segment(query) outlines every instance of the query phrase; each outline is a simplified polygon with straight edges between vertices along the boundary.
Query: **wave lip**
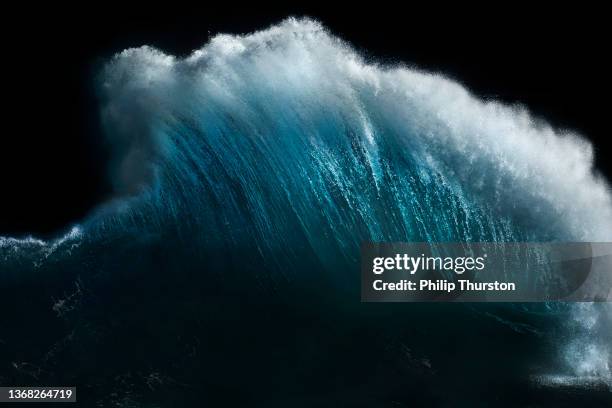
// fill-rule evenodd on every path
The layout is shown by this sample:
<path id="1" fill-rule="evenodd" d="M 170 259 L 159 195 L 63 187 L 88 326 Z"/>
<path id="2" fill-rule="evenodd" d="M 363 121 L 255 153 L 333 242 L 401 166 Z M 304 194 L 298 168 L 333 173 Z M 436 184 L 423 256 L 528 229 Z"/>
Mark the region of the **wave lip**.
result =
<path id="1" fill-rule="evenodd" d="M 17 254 L 27 250 L 26 255 L 30 256 L 34 253 L 37 253 L 44 257 L 47 257 L 54 253 L 57 249 L 67 244 L 74 248 L 78 246 L 83 234 L 82 228 L 78 226 L 73 226 L 68 232 L 63 235 L 51 240 L 44 240 L 31 236 L 20 238 L 0 236 L 0 249 L 7 253 L 11 252 Z M 5 259 L 8 257 L 5 254 Z"/>

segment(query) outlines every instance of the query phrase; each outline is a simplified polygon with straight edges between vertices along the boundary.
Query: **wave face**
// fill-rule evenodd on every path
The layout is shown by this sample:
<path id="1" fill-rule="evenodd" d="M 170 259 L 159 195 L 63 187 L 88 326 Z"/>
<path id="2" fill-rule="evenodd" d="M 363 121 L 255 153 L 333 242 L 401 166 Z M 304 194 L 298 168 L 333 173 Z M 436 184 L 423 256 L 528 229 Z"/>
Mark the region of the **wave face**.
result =
<path id="1" fill-rule="evenodd" d="M 281 295 L 314 287 L 333 304 L 349 303 L 360 285 L 355 276 L 361 241 L 612 241 L 612 200 L 608 185 L 593 172 L 592 146 L 574 133 L 560 132 L 530 116 L 526 110 L 476 98 L 462 86 L 446 78 L 401 66 L 387 67 L 370 63 L 314 20 L 289 19 L 266 30 L 243 36 L 219 35 L 184 59 L 147 46 L 123 51 L 108 62 L 100 77 L 103 122 L 114 154 L 110 173 L 120 198 L 101 207 L 66 236 L 51 242 L 28 239 L 0 238 L 0 254 L 12 282 L 20 280 L 30 268 L 38 279 L 57 271 L 83 277 L 83 268 L 93 271 L 95 291 L 107 291 L 116 274 L 137 276 L 160 282 L 164 273 L 187 274 L 194 284 L 223 291 L 243 286 Z M 589 315 L 579 331 L 585 338 L 596 331 L 599 336 L 581 347 L 572 342 L 565 353 L 577 376 L 609 375 L 608 329 L 602 328 L 610 313 L 592 305 L 577 309 L 545 306 L 554 320 Z M 537 310 L 537 317 L 519 325 L 497 315 L 492 320 L 516 333 L 537 332 L 536 322 L 547 311 Z M 393 313 L 431 313 L 434 308 L 398 306 Z M 592 369 L 577 363 L 586 352 L 593 360 Z M 493 305 L 477 312 L 492 317 Z"/>

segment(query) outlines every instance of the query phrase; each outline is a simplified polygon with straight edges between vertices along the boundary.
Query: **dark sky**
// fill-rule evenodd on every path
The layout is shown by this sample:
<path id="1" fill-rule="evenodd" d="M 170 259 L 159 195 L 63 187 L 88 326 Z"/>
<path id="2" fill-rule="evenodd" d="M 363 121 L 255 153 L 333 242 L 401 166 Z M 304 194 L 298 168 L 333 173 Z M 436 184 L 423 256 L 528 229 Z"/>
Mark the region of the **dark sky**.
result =
<path id="1" fill-rule="evenodd" d="M 4 130 L 0 139 L 0 174 L 2 178 L 0 213 L 0 235 L 32 233 L 46 235 L 67 228 L 112 194 L 106 179 L 106 153 L 99 124 L 94 79 L 100 64 L 112 54 L 127 47 L 149 44 L 174 54 L 184 55 L 204 44 L 209 36 L 218 32 L 243 33 L 265 27 L 289 15 L 306 15 L 319 19 L 334 32 L 374 59 L 391 63 L 398 61 L 451 76 L 479 95 L 525 105 L 536 115 L 559 127 L 576 130 L 594 141 L 598 167 L 610 177 L 612 173 L 608 125 L 609 53 L 609 37 L 602 12 L 579 13 L 573 10 L 558 15 L 556 10 L 515 9 L 498 5 L 494 10 L 447 10 L 441 5 L 434 5 L 428 10 L 414 8 L 397 9 L 369 4 L 367 8 L 299 7 L 274 9 L 261 6 L 246 8 L 234 6 L 227 10 L 195 9 L 129 9 L 106 5 L 104 9 L 37 8 L 30 6 L 3 16 L 2 35 L 3 54 L 2 77 Z"/>

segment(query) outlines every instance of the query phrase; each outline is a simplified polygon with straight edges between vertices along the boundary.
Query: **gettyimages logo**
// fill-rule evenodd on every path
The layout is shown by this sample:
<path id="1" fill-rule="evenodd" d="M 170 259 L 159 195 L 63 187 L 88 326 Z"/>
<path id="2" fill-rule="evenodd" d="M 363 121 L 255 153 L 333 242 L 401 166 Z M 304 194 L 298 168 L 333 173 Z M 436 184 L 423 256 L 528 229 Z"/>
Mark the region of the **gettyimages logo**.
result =
<path id="1" fill-rule="evenodd" d="M 476 257 L 469 256 L 467 257 L 444 257 L 436 256 L 436 257 L 421 255 L 416 257 L 405 254 L 396 254 L 395 257 L 374 257 L 372 272 L 375 274 L 381 274 L 387 270 L 402 270 L 410 272 L 410 274 L 414 274 L 421 270 L 427 271 L 434 270 L 439 270 L 452 271 L 458 274 L 462 274 L 467 271 L 471 271 L 475 270 L 480 271 L 485 268 L 485 260 L 487 255 Z"/>
<path id="2" fill-rule="evenodd" d="M 612 243 L 371 243 L 362 244 L 362 301 L 456 301 L 531 302 L 561 300 L 566 301 L 612 301 Z"/>

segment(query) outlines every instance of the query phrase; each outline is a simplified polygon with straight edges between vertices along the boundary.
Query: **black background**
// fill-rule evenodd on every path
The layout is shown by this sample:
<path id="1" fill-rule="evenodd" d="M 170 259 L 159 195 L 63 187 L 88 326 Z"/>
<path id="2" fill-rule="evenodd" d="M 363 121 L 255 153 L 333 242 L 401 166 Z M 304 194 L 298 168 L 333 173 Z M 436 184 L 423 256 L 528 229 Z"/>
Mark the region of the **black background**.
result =
<path id="1" fill-rule="evenodd" d="M 379 4 L 336 7 L 269 7 L 228 5 L 227 10 L 187 9 L 166 4 L 164 9 L 151 5 L 131 8 L 107 4 L 82 9 L 50 7 L 43 9 L 26 3 L 17 11 L 2 13 L 2 52 L 3 130 L 0 139 L 0 173 L 1 181 L 0 235 L 36 234 L 46 236 L 66 228 L 86 215 L 97 204 L 113 195 L 106 178 L 107 154 L 99 124 L 94 76 L 105 59 L 127 47 L 149 44 L 176 55 L 185 55 L 206 43 L 209 36 L 219 32 L 244 33 L 267 27 L 289 15 L 314 17 L 320 20 L 333 32 L 351 43 L 367 56 L 386 63 L 402 62 L 428 70 L 443 73 L 463 83 L 474 93 L 481 96 L 524 105 L 537 117 L 547 120 L 556 127 L 575 130 L 594 141 L 598 169 L 609 177 L 612 173 L 608 127 L 609 113 L 609 35 L 602 11 L 544 10 L 497 5 L 493 8 L 473 10 L 453 9 L 437 4 L 426 10 L 407 5 L 402 8 Z"/>

